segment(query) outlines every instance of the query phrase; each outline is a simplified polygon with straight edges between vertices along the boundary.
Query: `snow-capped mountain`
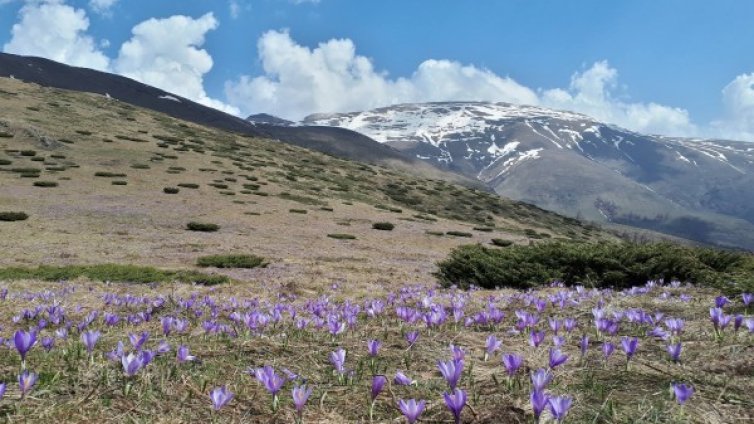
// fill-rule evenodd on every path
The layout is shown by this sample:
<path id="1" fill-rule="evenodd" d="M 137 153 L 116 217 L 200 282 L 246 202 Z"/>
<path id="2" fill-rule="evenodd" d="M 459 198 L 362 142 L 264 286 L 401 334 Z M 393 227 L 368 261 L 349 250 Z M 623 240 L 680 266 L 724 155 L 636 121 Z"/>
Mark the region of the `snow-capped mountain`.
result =
<path id="1" fill-rule="evenodd" d="M 754 249 L 754 143 L 667 137 L 641 134 L 598 121 L 583 114 L 502 103 L 468 102 L 443 102 L 420 104 L 406 104 L 353 113 L 312 115 L 304 119 L 303 124 L 341 127 L 356 131 L 420 159 L 483 181 L 500 194 L 560 212 L 593 220 L 647 228 L 706 242 Z"/>

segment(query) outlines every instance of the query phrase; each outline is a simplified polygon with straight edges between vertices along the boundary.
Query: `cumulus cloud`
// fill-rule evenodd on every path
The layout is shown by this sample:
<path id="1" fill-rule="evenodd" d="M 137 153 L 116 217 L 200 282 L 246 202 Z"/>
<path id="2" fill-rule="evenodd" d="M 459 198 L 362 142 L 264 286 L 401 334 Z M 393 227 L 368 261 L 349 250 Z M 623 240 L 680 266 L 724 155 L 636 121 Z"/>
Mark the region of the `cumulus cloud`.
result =
<path id="1" fill-rule="evenodd" d="M 203 85 L 204 76 L 213 66 L 212 56 L 202 47 L 206 33 L 217 28 L 219 24 L 213 15 L 209 13 L 196 19 L 178 15 L 163 19 L 149 19 L 132 28 L 132 37 L 120 47 L 119 55 L 114 60 L 108 57 L 99 49 L 109 47 L 109 41 L 103 39 L 98 42 L 88 35 L 89 21 L 84 10 L 67 5 L 64 0 L 35 0 L 26 2 L 19 11 L 19 21 L 12 28 L 10 41 L 3 46 L 4 52 L 45 57 L 63 63 L 117 73 L 229 113 L 238 114 L 239 110 L 208 96 Z M 116 0 L 91 0 L 90 7 L 112 7 Z"/>
<path id="2" fill-rule="evenodd" d="M 726 138 L 748 140 L 754 141 L 754 73 L 740 75 L 723 88 L 722 93 L 722 97 L 725 110 L 724 116 L 719 120 L 712 123 L 715 135 Z"/>
<path id="3" fill-rule="evenodd" d="M 90 8 L 97 13 L 105 15 L 109 15 L 112 9 L 119 0 L 90 0 L 89 3 Z"/>
<path id="4" fill-rule="evenodd" d="M 213 67 L 213 60 L 209 53 L 201 47 L 204 43 L 206 33 L 218 27 L 218 22 L 211 12 L 196 19 L 186 16 L 178 15 L 163 19 L 149 19 L 135 26 L 132 30 L 132 38 L 121 46 L 118 57 L 113 64 L 114 71 L 120 74 L 218 109 L 237 114 L 238 110 L 208 96 L 203 86 L 203 76 Z"/>
<path id="5" fill-rule="evenodd" d="M 28 2 L 22 6 L 19 12 L 19 22 L 13 25 L 11 32 L 11 39 L 3 47 L 4 52 L 26 55 L 40 56 L 72 65 L 102 70 L 109 70 L 109 60 L 97 47 L 98 43 L 86 33 L 89 26 L 89 21 L 83 9 L 76 9 L 59 0 L 49 0 L 37 2 Z"/>
<path id="6" fill-rule="evenodd" d="M 375 70 L 370 59 L 356 54 L 355 44 L 349 39 L 336 39 L 325 42 L 312 49 L 297 44 L 286 31 L 269 31 L 258 40 L 259 55 L 265 75 L 255 77 L 243 76 L 226 84 L 226 95 L 229 101 L 245 112 L 267 112 L 294 119 L 316 112 L 338 112 L 367 109 L 397 103 L 450 100 L 490 100 L 523 103 L 536 103 L 538 94 L 507 77 L 500 77 L 487 70 L 446 60 L 428 60 L 422 63 L 410 77 L 391 79 L 386 73 Z"/>
<path id="7" fill-rule="evenodd" d="M 258 50 L 263 70 L 263 76 L 242 76 L 236 80 L 227 82 L 225 89 L 228 101 L 246 113 L 266 112 L 292 119 L 299 119 L 311 113 L 356 111 L 400 103 L 458 100 L 479 101 L 495 101 L 534 105 L 582 112 L 601 120 L 643 132 L 679 135 L 692 135 L 699 130 L 691 121 L 687 110 L 653 103 L 627 102 L 616 96 L 618 72 L 605 61 L 598 62 L 582 72 L 574 74 L 567 89 L 534 90 L 521 84 L 509 77 L 498 75 L 489 70 L 448 60 L 426 60 L 408 77 L 392 78 L 384 72 L 376 70 L 370 59 L 357 54 L 354 43 L 348 39 L 333 39 L 311 48 L 296 43 L 287 31 L 269 31 L 258 40 Z"/>
<path id="8" fill-rule="evenodd" d="M 618 72 L 605 61 L 601 61 L 593 64 L 589 69 L 573 75 L 568 89 L 553 89 L 542 91 L 540 100 L 543 106 L 580 112 L 591 116 L 599 120 L 616 124 L 639 132 L 650 133 L 680 135 L 691 135 L 697 133 L 698 129 L 691 121 L 687 110 L 653 103 L 630 102 L 624 101 L 614 95 L 617 84 Z"/>

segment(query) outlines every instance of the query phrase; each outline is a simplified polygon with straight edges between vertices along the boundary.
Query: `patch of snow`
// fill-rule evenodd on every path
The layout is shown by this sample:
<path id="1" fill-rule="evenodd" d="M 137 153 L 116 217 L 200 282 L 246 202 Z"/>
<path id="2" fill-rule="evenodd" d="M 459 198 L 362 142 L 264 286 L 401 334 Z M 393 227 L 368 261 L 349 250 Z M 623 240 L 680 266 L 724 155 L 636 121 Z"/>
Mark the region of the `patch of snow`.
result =
<path id="1" fill-rule="evenodd" d="M 160 98 L 158 99 L 169 100 L 174 101 L 180 103 L 181 101 L 177 98 L 171 95 L 163 95 L 158 97 Z"/>

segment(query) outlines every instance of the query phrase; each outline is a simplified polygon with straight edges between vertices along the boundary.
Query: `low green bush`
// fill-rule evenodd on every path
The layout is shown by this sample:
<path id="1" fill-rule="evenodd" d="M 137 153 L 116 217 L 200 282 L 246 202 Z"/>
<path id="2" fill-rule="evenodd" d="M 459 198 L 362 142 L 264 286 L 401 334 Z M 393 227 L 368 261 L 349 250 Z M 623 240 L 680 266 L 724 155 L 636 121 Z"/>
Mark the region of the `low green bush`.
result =
<path id="1" fill-rule="evenodd" d="M 20 153 L 21 156 L 31 157 L 36 156 L 37 152 L 33 150 L 21 150 Z"/>
<path id="2" fill-rule="evenodd" d="M 176 281 L 194 283 L 205 285 L 215 285 L 229 282 L 230 278 L 220 275 L 211 275 L 189 270 L 163 270 L 151 267 L 113 264 L 103 264 L 99 265 L 41 266 L 35 268 L 12 267 L 8 268 L 0 268 L 0 280 L 12 280 L 31 279 L 49 281 L 70 280 L 81 277 L 85 277 L 97 281 L 140 283 L 169 282 Z"/>
<path id="3" fill-rule="evenodd" d="M 507 247 L 512 245 L 514 241 L 503 239 L 498 238 L 495 238 L 491 239 L 491 244 L 495 246 L 502 247 Z"/>
<path id="4" fill-rule="evenodd" d="M 13 162 L 11 160 L 7 159 L 0 159 L 0 166 L 11 165 Z"/>
<path id="5" fill-rule="evenodd" d="M 208 223 L 204 223 L 192 221 L 187 224 L 186 229 L 191 231 L 208 232 L 215 232 L 219 230 L 220 226 L 216 224 Z"/>
<path id="6" fill-rule="evenodd" d="M 35 181 L 32 186 L 39 187 L 49 188 L 52 187 L 57 187 L 59 183 L 52 181 Z"/>
<path id="7" fill-rule="evenodd" d="M 394 229 L 395 225 L 389 222 L 376 222 L 372 224 L 372 228 L 378 230 L 387 231 L 391 231 Z"/>
<path id="8" fill-rule="evenodd" d="M 192 189 L 197 189 L 199 188 L 199 184 L 191 183 L 181 183 L 177 184 L 178 187 Z"/>
<path id="9" fill-rule="evenodd" d="M 351 240 L 356 239 L 356 236 L 350 234 L 338 233 L 333 233 L 331 234 L 327 234 L 327 237 L 340 240 Z"/>
<path id="10" fill-rule="evenodd" d="M 202 256 L 197 259 L 197 266 L 202 267 L 231 268 L 243 268 L 247 269 L 266 266 L 267 264 L 263 258 L 253 255 L 220 255 Z"/>
<path id="11" fill-rule="evenodd" d="M 0 211 L 0 221 L 8 222 L 17 221 L 23 221 L 28 219 L 29 215 L 23 212 Z"/>
<path id="12" fill-rule="evenodd" d="M 127 181 L 121 180 L 114 180 L 110 182 L 112 183 L 110 184 L 118 186 L 123 186 L 127 185 Z"/>
<path id="13" fill-rule="evenodd" d="M 482 232 L 493 232 L 494 230 L 494 228 L 488 227 L 484 227 L 478 226 L 473 228 L 474 230 Z"/>
<path id="14" fill-rule="evenodd" d="M 754 256 L 747 253 L 686 246 L 669 243 L 635 244 L 629 243 L 600 243 L 596 244 L 553 241 L 524 246 L 518 245 L 503 249 L 488 248 L 480 245 L 461 246 L 453 250 L 447 259 L 440 262 L 437 276 L 444 285 L 456 284 L 465 289 L 473 285 L 484 288 L 512 287 L 525 289 L 561 280 L 566 285 L 582 284 L 589 287 L 610 287 L 620 289 L 643 285 L 648 281 L 661 279 L 667 282 L 676 280 L 714 287 L 727 293 L 735 293 L 754 290 Z"/>
<path id="15" fill-rule="evenodd" d="M 128 176 L 126 174 L 122 173 L 117 173 L 106 171 L 97 171 L 99 172 L 95 172 L 94 176 L 97 177 L 114 178 L 118 177 L 121 178 Z"/>
<path id="16" fill-rule="evenodd" d="M 457 231 L 453 230 L 455 231 L 449 231 L 445 233 L 448 235 L 458 237 L 471 237 L 474 235 L 472 234 L 467 232 Z"/>
<path id="17" fill-rule="evenodd" d="M 306 214 L 308 213 L 307 210 L 303 209 L 289 209 L 290 214 L 291 213 L 302 214 Z"/>
<path id="18" fill-rule="evenodd" d="M 175 194 L 179 193 L 180 189 L 175 187 L 164 187 L 163 190 L 164 193 L 169 194 Z"/>
<path id="19" fill-rule="evenodd" d="M 428 230 L 427 232 L 426 230 L 426 234 L 436 236 L 444 236 L 445 234 L 444 232 L 440 231 L 436 231 Z"/>

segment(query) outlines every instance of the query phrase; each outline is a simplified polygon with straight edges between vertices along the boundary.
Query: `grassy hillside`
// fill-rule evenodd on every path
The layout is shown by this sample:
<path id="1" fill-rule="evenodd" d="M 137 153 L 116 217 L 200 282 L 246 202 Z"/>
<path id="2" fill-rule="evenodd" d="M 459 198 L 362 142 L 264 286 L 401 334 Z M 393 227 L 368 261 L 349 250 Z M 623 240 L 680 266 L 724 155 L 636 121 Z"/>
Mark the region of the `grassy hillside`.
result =
<path id="1" fill-rule="evenodd" d="M 433 263 L 461 243 L 488 242 L 494 237 L 527 244 L 531 239 L 558 238 L 585 240 L 610 237 L 572 220 L 534 207 L 438 179 L 427 179 L 393 169 L 344 160 L 269 140 L 252 138 L 192 124 L 100 96 L 47 88 L 0 78 L 0 212 L 22 212 L 30 215 L 26 221 L 1 222 L 3 234 L 1 266 L 17 266 L 122 263 L 174 268 L 194 267 L 196 257 L 209 254 L 254 253 L 270 260 L 267 269 L 222 271 L 239 280 L 258 279 L 318 287 L 323 280 L 344 279 L 367 286 L 376 281 L 432 279 Z M 192 221 L 218 225 L 216 232 L 188 231 L 185 226 Z M 372 229 L 375 221 L 395 224 L 393 232 Z M 351 240 L 327 237 L 336 233 L 356 236 Z"/>

